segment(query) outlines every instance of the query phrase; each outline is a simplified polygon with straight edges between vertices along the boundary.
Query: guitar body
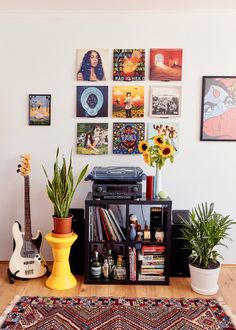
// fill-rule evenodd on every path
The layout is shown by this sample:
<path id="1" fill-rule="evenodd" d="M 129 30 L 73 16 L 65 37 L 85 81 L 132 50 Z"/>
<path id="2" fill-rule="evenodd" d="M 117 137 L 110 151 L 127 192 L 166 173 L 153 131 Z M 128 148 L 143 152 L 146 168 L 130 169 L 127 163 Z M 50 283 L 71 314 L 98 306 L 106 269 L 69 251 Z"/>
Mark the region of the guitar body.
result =
<path id="1" fill-rule="evenodd" d="M 36 236 L 28 240 L 25 239 L 25 234 L 20 229 L 20 225 L 17 221 L 13 225 L 12 230 L 15 246 L 14 251 L 11 257 L 9 264 L 9 269 L 12 275 L 21 278 L 29 279 L 32 278 L 37 278 L 45 275 L 47 271 L 47 267 L 45 262 L 40 253 L 40 249 L 42 238 L 42 234 L 38 231 Z"/>

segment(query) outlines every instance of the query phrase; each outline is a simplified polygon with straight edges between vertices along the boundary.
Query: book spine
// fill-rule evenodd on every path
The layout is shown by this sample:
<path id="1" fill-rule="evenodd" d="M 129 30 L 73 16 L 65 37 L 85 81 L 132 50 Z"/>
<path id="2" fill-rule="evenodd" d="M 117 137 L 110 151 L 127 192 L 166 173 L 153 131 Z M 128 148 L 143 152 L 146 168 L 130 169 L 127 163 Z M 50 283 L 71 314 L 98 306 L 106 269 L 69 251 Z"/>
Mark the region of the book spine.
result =
<path id="1" fill-rule="evenodd" d="M 102 227 L 101 220 L 98 207 L 96 207 L 96 215 L 97 223 L 99 238 L 100 241 L 103 241 L 103 236 Z"/>

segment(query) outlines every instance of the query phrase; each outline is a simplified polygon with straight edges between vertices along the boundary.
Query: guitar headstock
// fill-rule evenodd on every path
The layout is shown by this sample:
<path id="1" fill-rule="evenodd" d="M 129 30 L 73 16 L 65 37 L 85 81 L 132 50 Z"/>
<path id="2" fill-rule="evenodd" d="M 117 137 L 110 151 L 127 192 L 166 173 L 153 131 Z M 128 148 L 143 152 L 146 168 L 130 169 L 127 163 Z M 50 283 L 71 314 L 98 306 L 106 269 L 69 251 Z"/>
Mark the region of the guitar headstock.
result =
<path id="1" fill-rule="evenodd" d="M 18 166 L 17 173 L 19 173 L 23 176 L 27 176 L 30 172 L 31 171 L 30 164 L 30 160 L 31 158 L 29 154 L 23 154 L 25 155 L 21 155 L 20 165 L 19 163 Z"/>

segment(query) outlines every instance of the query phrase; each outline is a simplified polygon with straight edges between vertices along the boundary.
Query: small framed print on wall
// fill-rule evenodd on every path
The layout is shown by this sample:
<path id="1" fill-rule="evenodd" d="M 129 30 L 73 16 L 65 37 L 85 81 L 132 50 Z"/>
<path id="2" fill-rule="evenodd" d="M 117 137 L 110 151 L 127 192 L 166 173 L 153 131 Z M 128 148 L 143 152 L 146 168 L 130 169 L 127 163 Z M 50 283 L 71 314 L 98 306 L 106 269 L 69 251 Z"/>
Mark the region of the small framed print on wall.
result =
<path id="1" fill-rule="evenodd" d="M 201 124 L 200 141 L 236 141 L 236 76 L 203 76 L 202 95 Z"/>
<path id="2" fill-rule="evenodd" d="M 51 95 L 47 94 L 30 94 L 29 97 L 29 125 L 38 125 L 36 126 L 43 125 L 50 125 L 51 121 Z"/>
<path id="3" fill-rule="evenodd" d="M 150 104 L 151 116 L 156 117 L 171 117 L 175 118 L 180 116 L 181 104 L 181 86 L 154 86 L 156 87 L 151 87 L 150 96 Z"/>

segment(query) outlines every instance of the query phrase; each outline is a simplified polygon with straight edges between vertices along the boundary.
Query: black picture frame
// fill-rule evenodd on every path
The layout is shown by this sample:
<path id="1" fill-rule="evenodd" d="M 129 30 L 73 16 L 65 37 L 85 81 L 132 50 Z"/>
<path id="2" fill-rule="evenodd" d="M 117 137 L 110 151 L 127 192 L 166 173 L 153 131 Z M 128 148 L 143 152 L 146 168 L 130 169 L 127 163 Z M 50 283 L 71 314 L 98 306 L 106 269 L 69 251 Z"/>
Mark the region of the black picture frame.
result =
<path id="1" fill-rule="evenodd" d="M 236 76 L 202 76 L 202 91 L 201 114 L 200 141 L 236 141 Z"/>
<path id="2" fill-rule="evenodd" d="M 49 94 L 29 94 L 29 125 L 38 126 L 47 126 L 51 125 L 51 95 Z"/>

